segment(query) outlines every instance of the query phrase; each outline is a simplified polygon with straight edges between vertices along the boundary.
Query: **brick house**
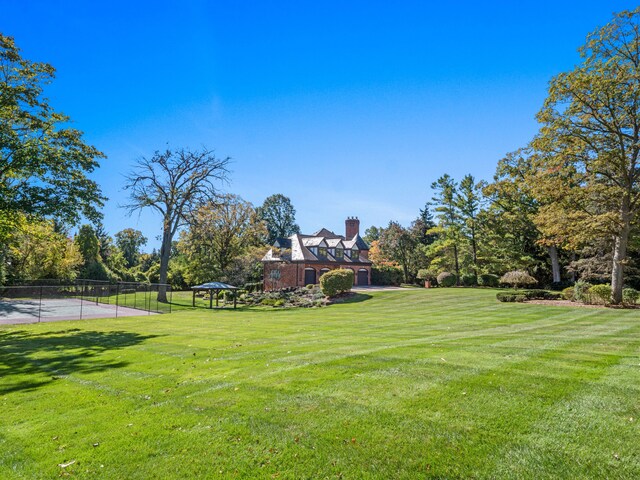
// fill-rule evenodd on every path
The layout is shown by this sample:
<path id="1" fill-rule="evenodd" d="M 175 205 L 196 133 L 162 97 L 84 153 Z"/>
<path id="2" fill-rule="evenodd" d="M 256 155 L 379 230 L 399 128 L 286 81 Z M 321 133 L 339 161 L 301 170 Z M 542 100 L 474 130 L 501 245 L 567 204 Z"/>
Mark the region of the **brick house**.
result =
<path id="1" fill-rule="evenodd" d="M 272 247 L 262 259 L 264 270 L 264 289 L 269 290 L 290 287 L 302 286 L 319 283 L 320 276 L 330 270 L 341 268 L 351 269 L 354 273 L 354 285 L 369 285 L 371 280 L 371 268 L 372 262 L 368 260 L 369 247 L 359 234 L 359 221 L 357 217 L 348 217 L 345 222 L 345 236 L 338 235 L 324 228 L 311 235 L 295 234 L 287 238 L 280 238 L 275 241 Z"/>

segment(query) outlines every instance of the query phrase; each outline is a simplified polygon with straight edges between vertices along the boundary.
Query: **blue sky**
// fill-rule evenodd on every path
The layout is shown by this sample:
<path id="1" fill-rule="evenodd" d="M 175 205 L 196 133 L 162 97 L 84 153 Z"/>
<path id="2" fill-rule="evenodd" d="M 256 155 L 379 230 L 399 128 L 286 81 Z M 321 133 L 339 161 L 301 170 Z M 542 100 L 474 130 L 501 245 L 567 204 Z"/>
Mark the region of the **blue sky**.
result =
<path id="1" fill-rule="evenodd" d="M 143 230 L 151 247 L 159 245 L 160 222 L 150 211 L 130 218 L 117 206 L 126 202 L 122 181 L 135 159 L 167 146 L 197 148 L 204 145 L 233 158 L 231 182 L 223 188 L 259 205 L 270 194 L 283 193 L 292 199 L 302 231 L 314 231 L 323 226 L 342 233 L 346 216 L 359 216 L 362 229 L 396 220 L 408 225 L 431 195 L 428 185 L 445 172 L 458 179 L 469 172 L 479 179 L 491 179 L 496 162 L 506 153 L 525 145 L 538 129 L 534 118 L 545 97 L 548 79 L 580 62 L 577 50 L 589 32 L 609 21 L 614 11 L 635 8 L 636 3 L 627 1 L 382 2 L 370 1 L 338 2 L 189 2 L 117 2 L 0 0 L 0 32 L 14 36 L 26 59 L 50 62 L 57 70 L 57 78 L 45 91 L 54 107 L 70 115 L 87 140 L 108 155 L 95 177 L 110 200 L 104 210 L 106 227 L 112 234 L 129 226 Z"/>

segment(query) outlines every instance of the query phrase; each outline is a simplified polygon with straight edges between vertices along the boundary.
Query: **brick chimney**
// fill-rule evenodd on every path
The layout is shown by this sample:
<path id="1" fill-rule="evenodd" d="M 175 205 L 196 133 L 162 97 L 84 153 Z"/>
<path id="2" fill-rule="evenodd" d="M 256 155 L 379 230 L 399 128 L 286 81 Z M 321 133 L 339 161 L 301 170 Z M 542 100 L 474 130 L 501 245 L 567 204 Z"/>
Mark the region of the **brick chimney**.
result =
<path id="1" fill-rule="evenodd" d="M 346 238 L 348 240 L 352 239 L 354 236 L 359 234 L 359 225 L 360 223 L 358 217 L 348 217 L 345 222 Z"/>

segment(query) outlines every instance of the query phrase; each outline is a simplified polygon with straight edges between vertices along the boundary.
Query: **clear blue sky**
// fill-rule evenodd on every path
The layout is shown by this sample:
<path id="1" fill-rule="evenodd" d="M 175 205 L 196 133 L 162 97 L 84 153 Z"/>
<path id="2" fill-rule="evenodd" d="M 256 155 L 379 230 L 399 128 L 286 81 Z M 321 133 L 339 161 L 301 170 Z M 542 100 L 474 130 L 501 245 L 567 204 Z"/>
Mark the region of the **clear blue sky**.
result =
<path id="1" fill-rule="evenodd" d="M 577 50 L 589 32 L 609 21 L 613 12 L 636 7 L 631 1 L 377 2 L 373 1 L 209 2 L 123 2 L 0 0 L 0 32 L 14 36 L 26 59 L 50 62 L 57 70 L 57 80 L 45 91 L 54 107 L 70 115 L 87 140 L 108 155 L 95 177 L 110 200 L 104 210 L 106 228 L 112 233 L 129 226 L 142 230 L 156 247 L 161 224 L 150 212 L 128 218 L 118 206 L 126 201 L 121 179 L 135 159 L 169 145 L 197 148 L 203 144 L 233 159 L 231 183 L 224 188 L 258 205 L 270 194 L 282 193 L 292 198 L 302 230 L 309 232 L 324 226 L 342 233 L 346 216 L 359 216 L 362 229 L 396 220 L 408 225 L 431 195 L 428 185 L 444 172 L 458 179 L 468 172 L 480 179 L 491 179 L 496 162 L 506 153 L 526 144 L 538 129 L 534 117 L 544 99 L 549 78 L 579 62 Z"/>

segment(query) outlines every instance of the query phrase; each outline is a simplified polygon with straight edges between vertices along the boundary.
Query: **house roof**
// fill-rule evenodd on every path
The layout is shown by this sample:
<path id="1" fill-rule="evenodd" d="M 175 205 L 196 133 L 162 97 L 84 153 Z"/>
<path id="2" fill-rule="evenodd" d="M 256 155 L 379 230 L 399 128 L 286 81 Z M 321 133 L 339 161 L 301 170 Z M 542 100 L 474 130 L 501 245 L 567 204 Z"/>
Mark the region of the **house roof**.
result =
<path id="1" fill-rule="evenodd" d="M 228 284 L 220 282 L 210 282 L 199 285 L 191 287 L 192 289 L 197 290 L 234 290 L 239 288 Z"/>
<path id="2" fill-rule="evenodd" d="M 324 238 L 325 237 L 308 237 L 302 239 L 302 242 L 305 247 L 327 247 L 327 243 Z"/>
<path id="3" fill-rule="evenodd" d="M 326 256 L 321 256 L 312 252 L 312 247 L 321 247 L 334 248 L 341 247 L 348 250 L 353 249 L 354 246 L 360 250 L 369 250 L 369 247 L 359 235 L 355 235 L 352 239 L 346 240 L 341 236 L 335 234 L 324 228 L 312 235 L 295 234 L 286 239 L 276 239 L 273 246 L 262 259 L 264 262 L 277 261 L 331 262 L 344 263 L 372 263 L 366 259 L 362 260 L 360 258 L 352 259 L 346 254 L 340 259 L 333 256 L 328 250 Z"/>

